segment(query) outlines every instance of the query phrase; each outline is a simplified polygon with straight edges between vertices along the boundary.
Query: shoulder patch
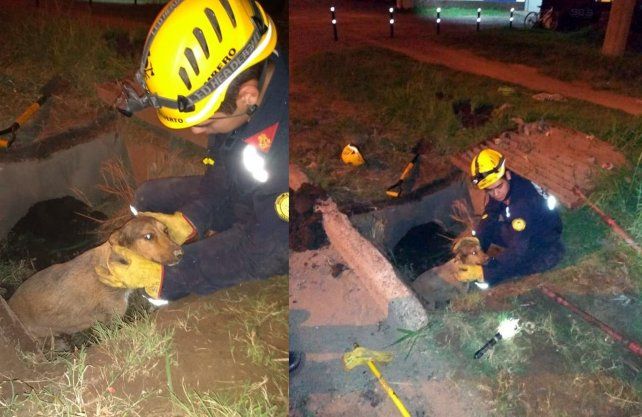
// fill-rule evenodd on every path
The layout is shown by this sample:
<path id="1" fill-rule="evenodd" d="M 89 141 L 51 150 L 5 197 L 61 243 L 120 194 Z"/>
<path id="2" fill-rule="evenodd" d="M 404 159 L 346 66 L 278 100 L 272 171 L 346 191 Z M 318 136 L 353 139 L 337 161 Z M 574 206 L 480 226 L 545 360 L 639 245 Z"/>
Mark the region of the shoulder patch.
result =
<path id="1" fill-rule="evenodd" d="M 520 218 L 517 218 L 513 220 L 511 224 L 514 230 L 519 232 L 523 231 L 526 227 L 526 223 L 524 219 Z"/>
<path id="2" fill-rule="evenodd" d="M 243 140 L 248 144 L 252 145 L 260 151 L 264 153 L 268 153 L 274 139 L 279 124 L 278 122 L 251 136 Z"/>
<path id="3" fill-rule="evenodd" d="M 275 210 L 278 216 L 285 222 L 289 222 L 289 192 L 284 192 L 277 197 L 275 201 Z"/>

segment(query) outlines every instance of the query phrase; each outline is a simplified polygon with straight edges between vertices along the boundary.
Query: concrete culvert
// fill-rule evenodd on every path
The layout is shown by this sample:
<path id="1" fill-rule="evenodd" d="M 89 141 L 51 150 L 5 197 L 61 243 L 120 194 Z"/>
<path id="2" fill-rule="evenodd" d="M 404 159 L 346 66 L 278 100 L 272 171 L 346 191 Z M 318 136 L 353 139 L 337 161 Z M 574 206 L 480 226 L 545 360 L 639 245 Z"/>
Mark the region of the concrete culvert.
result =
<path id="1" fill-rule="evenodd" d="M 28 260 L 36 271 L 42 270 L 52 264 L 66 262 L 86 250 L 99 244 L 100 237 L 95 233 L 100 221 L 108 218 L 104 214 L 91 208 L 74 197 L 66 196 L 61 198 L 53 199 L 40 202 L 30 207 L 26 215 L 19 220 L 9 233 L 5 242 L 0 258 L 17 260 L 21 259 Z"/>
<path id="2" fill-rule="evenodd" d="M 471 225 L 462 222 L 455 207 L 460 206 L 471 207 L 468 189 L 465 179 L 459 177 L 448 179 L 439 184 L 425 190 L 420 197 L 376 210 L 351 216 L 350 220 L 365 238 L 371 241 L 388 260 L 397 272 L 397 277 L 405 282 L 426 309 L 444 308 L 456 294 L 465 292 L 466 288 L 453 279 L 452 272 L 455 260 L 451 251 L 453 240 Z"/>
<path id="3" fill-rule="evenodd" d="M 456 235 L 446 230 L 439 224 L 435 222 L 418 225 L 410 229 L 392 250 L 392 261 L 396 268 L 407 278 L 412 281 L 423 272 L 435 266 L 442 264 L 452 258 L 451 250 L 452 242 Z"/>

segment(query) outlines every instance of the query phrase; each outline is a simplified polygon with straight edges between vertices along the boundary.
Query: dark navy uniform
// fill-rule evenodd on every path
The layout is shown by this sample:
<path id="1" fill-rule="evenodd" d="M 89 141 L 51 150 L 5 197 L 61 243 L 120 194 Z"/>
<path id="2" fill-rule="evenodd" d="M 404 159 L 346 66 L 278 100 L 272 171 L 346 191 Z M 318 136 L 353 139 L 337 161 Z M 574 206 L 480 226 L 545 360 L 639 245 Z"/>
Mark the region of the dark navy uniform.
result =
<path id="1" fill-rule="evenodd" d="M 168 213 L 180 211 L 192 222 L 198 231 L 199 239 L 183 246 L 184 256 L 178 265 L 165 267 L 160 298 L 172 300 L 191 293 L 203 294 L 251 279 L 260 279 L 288 272 L 288 223 L 277 215 L 275 203 L 280 196 L 288 191 L 288 70 L 286 57 L 280 52 L 277 58 L 274 53 L 270 58 L 275 64 L 275 69 L 260 106 L 245 125 L 228 134 L 212 135 L 208 138 L 208 158 L 214 161 L 203 176 L 197 176 L 152 180 L 143 184 L 136 190 L 135 205 L 138 210 Z M 242 153 L 247 145 L 254 146 L 265 160 L 268 180 L 262 183 L 256 180 L 243 164 Z M 209 230 L 215 232 L 210 238 L 205 235 Z"/>
<path id="2" fill-rule="evenodd" d="M 521 276 L 548 270 L 558 263 L 564 253 L 564 247 L 561 240 L 562 224 L 558 211 L 549 209 L 546 199 L 531 182 L 511 171 L 510 188 L 507 198 L 508 204 L 491 199 L 486 205 L 484 214 L 476 230 L 476 235 L 480 241 L 482 249 L 486 251 L 492 243 L 505 248 L 498 256 L 491 258 L 487 264 L 483 266 L 484 281 L 491 285 L 512 277 Z"/>

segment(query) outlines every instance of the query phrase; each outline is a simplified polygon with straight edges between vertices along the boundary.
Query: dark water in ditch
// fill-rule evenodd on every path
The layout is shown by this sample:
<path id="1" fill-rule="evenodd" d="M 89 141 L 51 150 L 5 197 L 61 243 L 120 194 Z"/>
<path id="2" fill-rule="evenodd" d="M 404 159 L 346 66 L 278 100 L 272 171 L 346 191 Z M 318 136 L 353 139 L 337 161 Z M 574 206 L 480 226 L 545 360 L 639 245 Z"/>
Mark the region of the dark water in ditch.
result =
<path id="1" fill-rule="evenodd" d="M 407 233 L 397 244 L 393 250 L 393 261 L 396 267 L 409 278 L 413 280 L 420 274 L 433 267 L 444 263 L 452 257 L 451 250 L 452 241 L 456 236 L 448 232 L 436 223 L 431 222 L 429 223 L 420 225 L 410 229 Z"/>
<path id="2" fill-rule="evenodd" d="M 7 237 L 0 245 L 0 262 L 9 261 L 29 260 L 35 270 L 39 271 L 53 264 L 65 262 L 75 257 L 88 249 L 97 246 L 102 239 L 95 232 L 99 225 L 99 220 L 105 220 L 106 216 L 102 213 L 91 208 L 73 197 L 66 197 L 40 202 L 31 207 L 26 215 L 12 228 Z"/>

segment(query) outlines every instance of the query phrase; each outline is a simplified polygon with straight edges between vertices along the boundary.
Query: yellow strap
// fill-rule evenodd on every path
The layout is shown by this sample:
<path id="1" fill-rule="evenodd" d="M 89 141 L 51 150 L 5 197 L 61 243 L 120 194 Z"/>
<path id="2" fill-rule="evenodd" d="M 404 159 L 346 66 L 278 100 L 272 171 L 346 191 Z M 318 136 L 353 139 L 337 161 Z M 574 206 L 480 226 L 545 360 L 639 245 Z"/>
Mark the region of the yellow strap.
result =
<path id="1" fill-rule="evenodd" d="M 392 400 L 400 412 L 403 417 L 412 417 L 392 388 L 386 382 L 376 367 L 373 361 L 367 361 L 368 365 L 371 371 L 378 380 L 383 388 Z"/>

